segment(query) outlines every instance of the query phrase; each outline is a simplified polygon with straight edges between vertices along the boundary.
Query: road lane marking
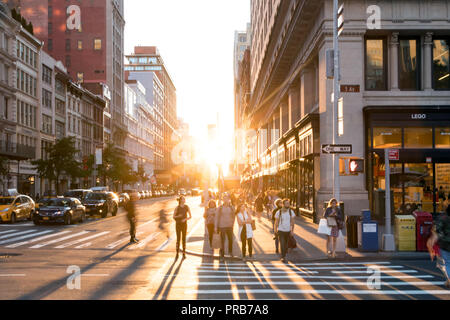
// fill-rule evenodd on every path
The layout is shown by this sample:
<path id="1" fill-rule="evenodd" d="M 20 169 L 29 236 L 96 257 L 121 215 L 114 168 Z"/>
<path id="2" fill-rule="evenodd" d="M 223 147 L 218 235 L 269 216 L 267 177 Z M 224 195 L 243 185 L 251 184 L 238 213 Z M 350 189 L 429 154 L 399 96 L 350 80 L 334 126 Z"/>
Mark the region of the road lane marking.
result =
<path id="1" fill-rule="evenodd" d="M 33 229 L 33 230 L 22 231 L 20 232 L 12 233 L 1 236 L 0 235 L 0 239 L 3 239 L 13 237 L 19 235 L 21 235 L 31 233 L 36 231 L 38 231 Z"/>
<path id="2" fill-rule="evenodd" d="M 74 245 L 90 240 L 96 238 L 100 237 L 109 233 L 110 233 L 110 231 L 106 231 L 84 238 L 80 239 L 55 247 L 55 249 L 61 249 Z"/>
<path id="3" fill-rule="evenodd" d="M 63 231 L 58 233 L 52 234 L 34 239 L 31 240 L 18 243 L 7 246 L 5 247 L 8 248 L 14 248 L 28 244 L 29 244 L 41 241 L 52 237 L 61 236 L 61 235 L 69 233 L 71 231 Z"/>
<path id="4" fill-rule="evenodd" d="M 357 279 L 368 279 L 374 276 L 371 275 L 365 276 L 324 276 L 318 275 L 316 276 L 300 276 L 299 279 L 346 279 L 350 280 Z M 435 278 L 431 275 L 427 275 L 407 276 L 409 275 L 401 276 L 392 276 L 380 275 L 380 279 L 427 279 Z M 229 276 L 207 275 L 200 275 L 195 278 L 202 279 L 229 279 Z M 286 276 L 288 275 L 281 276 L 271 275 L 266 278 L 275 279 L 292 279 L 292 276 Z M 252 278 L 252 276 L 233 276 L 233 279 L 247 279 Z"/>
<path id="5" fill-rule="evenodd" d="M 34 237 L 50 233 L 53 230 L 46 230 L 48 231 L 44 231 L 36 233 L 30 234 L 23 236 L 17 237 L 19 238 L 14 238 L 6 240 L 0 241 L 0 245 L 9 243 Z"/>
<path id="6" fill-rule="evenodd" d="M 252 270 L 236 271 L 216 270 L 197 270 L 198 273 L 215 273 L 236 274 L 248 274 L 252 275 L 256 274 L 260 274 L 264 275 L 264 272 L 263 272 L 259 270 L 251 271 Z M 296 270 L 287 270 L 285 271 L 270 271 L 270 274 L 276 274 L 274 273 L 281 274 L 279 273 L 290 274 L 317 274 L 320 272 L 314 271 L 310 271 L 304 270 L 306 271 Z"/>
<path id="7" fill-rule="evenodd" d="M 414 270 L 379 270 L 383 273 L 418 273 L 418 271 Z M 366 273 L 366 271 L 331 271 L 332 273 L 337 274 L 343 274 L 360 273 Z"/>
<path id="8" fill-rule="evenodd" d="M 365 267 L 341 267 L 332 266 L 328 267 L 305 267 L 301 269 L 308 270 L 336 270 L 359 269 L 363 269 L 367 270 L 369 266 Z M 241 270 L 246 267 L 245 266 L 241 267 L 234 267 L 228 266 L 224 267 L 220 266 L 214 267 L 213 266 L 209 267 L 209 266 L 205 267 L 201 266 L 202 267 L 198 267 L 198 269 L 205 270 Z M 405 268 L 402 266 L 376 266 L 380 268 L 385 268 L 382 270 L 386 270 L 386 268 L 390 269 L 400 269 Z M 265 270 L 280 270 L 280 267 L 270 266 L 263 266 L 261 267 Z M 296 270 L 298 269 L 289 268 L 289 265 L 285 265 L 285 270 Z M 256 265 L 253 267 L 257 268 L 260 267 Z M 249 268 L 248 268 L 248 270 L 254 270 Z M 249 267 L 251 266 L 250 264 Z M 218 267 L 219 269 L 216 268 Z"/>
<path id="9" fill-rule="evenodd" d="M 17 231 L 15 228 L 14 230 L 12 230 L 4 231 L 0 232 L 0 234 L 5 234 Z"/>
<path id="10" fill-rule="evenodd" d="M 339 263 L 301 263 L 297 264 L 291 263 L 280 263 L 276 262 L 272 263 L 268 262 L 263 262 L 254 261 L 247 263 L 239 262 L 233 263 L 235 262 L 219 263 L 201 263 L 201 266 L 215 266 L 219 265 L 234 266 L 248 266 L 249 264 L 253 265 L 268 266 L 330 266 L 337 265 L 335 266 L 343 265 L 341 266 L 352 265 L 368 265 L 366 266 L 375 265 L 391 265 L 391 262 L 365 262 L 357 263 L 359 262 L 349 263 L 343 263 L 345 262 Z"/>
<path id="11" fill-rule="evenodd" d="M 30 249 L 35 249 L 39 248 L 56 243 L 67 240 L 68 239 L 79 236 L 89 233 L 88 231 L 83 231 L 76 234 L 74 234 L 61 238 L 56 239 L 40 244 L 30 247 Z"/>
<path id="12" fill-rule="evenodd" d="M 25 274 L 0 274 L 0 277 L 24 277 L 27 275 Z"/>
<path id="13" fill-rule="evenodd" d="M 124 243 L 130 240 L 130 237 L 128 236 L 110 244 L 105 247 L 107 249 L 113 249 L 122 243 Z M 139 232 L 135 235 L 137 236 L 141 235 L 145 232 Z"/>
<path id="14" fill-rule="evenodd" d="M 82 277 L 108 277 L 111 275 L 107 274 L 81 274 Z"/>
<path id="15" fill-rule="evenodd" d="M 450 290 L 377 290 L 300 290 L 280 289 L 244 289 L 222 290 L 186 290 L 184 294 L 203 294 L 207 295 L 228 294 L 244 294 L 248 293 L 255 294 L 296 294 L 298 295 L 305 294 L 340 295 L 385 295 L 389 296 L 394 295 L 450 295 Z"/>
<path id="16" fill-rule="evenodd" d="M 230 286 L 231 284 L 238 285 L 266 285 L 289 286 L 329 286 L 333 285 L 348 286 L 362 286 L 367 287 L 367 282 L 344 282 L 340 281 L 322 282 L 292 281 L 281 281 L 277 282 L 265 281 L 245 281 L 237 282 L 233 281 L 234 282 L 193 282 L 186 284 L 189 286 Z M 397 286 L 430 286 L 434 285 L 439 286 L 445 284 L 445 281 L 439 281 L 429 282 L 425 281 L 419 282 L 407 282 L 394 281 L 390 282 L 381 282 L 381 286 L 386 286 L 390 285 Z"/>
<path id="17" fill-rule="evenodd" d="M 161 246 L 156 249 L 156 251 L 159 251 L 157 252 L 161 251 L 165 250 L 165 249 L 170 243 L 173 239 L 174 238 L 169 237 L 169 239 L 164 242 Z"/>

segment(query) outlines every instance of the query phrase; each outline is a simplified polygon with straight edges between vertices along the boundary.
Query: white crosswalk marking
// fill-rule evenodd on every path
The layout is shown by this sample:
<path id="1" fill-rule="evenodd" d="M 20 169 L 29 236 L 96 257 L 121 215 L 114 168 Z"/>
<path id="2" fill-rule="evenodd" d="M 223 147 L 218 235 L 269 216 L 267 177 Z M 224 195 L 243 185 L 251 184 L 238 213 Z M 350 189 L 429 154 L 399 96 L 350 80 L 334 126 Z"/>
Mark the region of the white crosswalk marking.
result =
<path id="1" fill-rule="evenodd" d="M 254 285 L 258 286 L 265 285 L 290 286 L 328 286 L 332 285 L 349 286 L 367 286 L 367 282 L 344 282 L 340 281 L 322 282 L 295 281 L 268 282 L 267 281 L 235 281 L 231 282 L 214 282 L 202 283 L 194 282 L 187 284 L 190 286 L 230 286 L 230 283 L 237 285 Z M 390 285 L 401 286 L 421 286 L 440 285 L 444 285 L 446 281 L 440 281 L 428 282 L 424 281 L 420 282 L 407 282 L 394 281 L 390 282 L 381 282 L 382 286 Z"/>
<path id="2" fill-rule="evenodd" d="M 236 294 L 243 294 L 251 292 L 253 294 L 272 294 L 276 293 L 293 294 L 315 294 L 338 295 L 406 295 L 450 295 L 450 290 L 406 290 L 402 291 L 398 290 L 302 290 L 294 289 L 296 290 L 284 289 L 280 290 L 266 289 L 254 289 L 250 290 L 242 289 L 236 289 L 235 288 L 228 290 L 188 290 L 184 292 L 187 294 L 198 294 L 211 295 L 235 293 Z"/>
<path id="3" fill-rule="evenodd" d="M 135 249 L 144 247 L 146 244 L 156 238 L 160 233 L 158 232 L 156 232 L 147 237 L 138 243 L 129 247 L 128 249 L 131 250 L 135 250 Z"/>
<path id="4" fill-rule="evenodd" d="M 330 263 L 326 262 L 322 263 L 289 263 L 271 262 L 269 263 L 255 261 L 251 263 L 258 266 L 317 266 L 340 265 L 344 266 L 347 265 L 391 265 L 391 262 L 340 262 Z M 216 266 L 220 265 L 235 266 L 247 266 L 250 264 L 239 262 L 221 263 L 215 262 L 217 263 L 203 263 L 202 261 L 201 266 Z"/>
<path id="5" fill-rule="evenodd" d="M 28 231 L 23 231 L 14 233 L 10 233 L 2 236 L 0 236 L 0 239 L 3 239 L 12 237 L 25 234 L 34 232 L 37 230 L 26 230 Z"/>
<path id="6" fill-rule="evenodd" d="M 41 237 L 26 241 L 6 246 L 6 248 L 16 248 L 25 245 L 38 242 L 46 239 L 63 235 L 68 233 L 71 231 L 61 231 L 63 232 L 56 233 Z"/>
<path id="7" fill-rule="evenodd" d="M 125 243 L 129 241 L 130 239 L 129 235 L 128 237 L 125 237 L 117 241 L 110 244 L 105 247 L 107 249 L 113 249 L 122 243 Z M 143 234 L 143 232 L 139 232 L 135 235 L 138 236 L 139 236 Z"/>
<path id="8" fill-rule="evenodd" d="M 328 267 L 300 267 L 301 269 L 299 270 L 336 270 L 357 269 L 362 269 L 367 270 L 368 266 L 360 267 L 347 267 L 335 266 L 332 266 Z M 199 267 L 199 269 L 204 270 L 243 270 L 244 266 L 240 267 L 229 267 L 229 266 L 217 268 L 218 267 L 205 267 L 201 266 L 203 267 Z M 262 266 L 261 268 L 265 270 L 279 270 L 280 268 L 281 267 L 267 266 Z M 401 269 L 405 267 L 401 266 L 378 266 L 380 269 L 383 268 Z M 286 266 L 290 270 L 297 270 L 293 267 L 289 268 L 291 266 Z M 254 267 L 258 268 L 260 267 L 256 266 Z"/>
<path id="9" fill-rule="evenodd" d="M 312 276 L 308 275 L 309 276 L 301 276 L 302 279 L 346 279 L 350 280 L 355 279 L 367 279 L 373 276 L 324 276 L 320 275 L 316 276 Z M 434 276 L 430 275 L 400 276 L 390 276 L 380 275 L 380 279 L 429 279 L 434 278 Z M 199 279 L 228 279 L 231 277 L 227 275 L 224 276 L 212 275 L 200 275 L 196 277 Z M 282 275 L 280 276 L 273 275 L 269 277 L 272 279 L 290 279 L 293 277 L 291 276 Z M 235 276 L 233 275 L 232 279 L 249 279 L 249 276 Z"/>
<path id="10" fill-rule="evenodd" d="M 0 232 L 0 235 L 3 234 L 9 233 L 17 231 L 15 228 L 14 230 L 12 230 L 4 231 Z"/>
<path id="11" fill-rule="evenodd" d="M 0 245 L 9 243 L 34 237 L 38 236 L 52 232 L 51 230 L 46 230 L 48 231 L 43 231 L 26 235 L 25 236 L 21 236 L 19 237 L 6 240 L 0 241 Z"/>
<path id="12" fill-rule="evenodd" d="M 64 241 L 68 239 L 83 235 L 89 233 L 88 231 L 83 231 L 76 234 L 74 234 L 61 238 L 56 239 L 40 244 L 30 247 L 30 249 L 36 249 L 41 248 L 45 246 L 60 242 Z"/>
<path id="13" fill-rule="evenodd" d="M 109 231 L 105 231 L 98 234 L 93 235 L 82 239 L 80 239 L 55 247 L 56 249 L 60 249 L 64 248 L 81 243 L 92 239 L 100 237 L 109 233 L 110 233 Z"/>
<path id="14" fill-rule="evenodd" d="M 418 273 L 418 271 L 414 270 L 391 270 L 385 271 L 387 270 L 381 270 L 381 272 L 397 273 Z M 367 273 L 367 271 L 332 271 L 332 273 L 339 274 L 352 274 L 363 273 Z"/>
<path id="15" fill-rule="evenodd" d="M 237 274 L 248 274 L 253 275 L 256 273 L 262 273 L 262 271 L 260 270 L 250 270 L 236 271 L 216 270 L 198 270 L 198 273 L 216 273 Z M 320 273 L 316 271 L 312 271 L 304 270 L 305 271 L 297 270 L 299 271 L 293 270 L 273 270 L 275 271 L 270 271 L 271 274 L 281 273 L 292 274 L 315 274 Z"/>

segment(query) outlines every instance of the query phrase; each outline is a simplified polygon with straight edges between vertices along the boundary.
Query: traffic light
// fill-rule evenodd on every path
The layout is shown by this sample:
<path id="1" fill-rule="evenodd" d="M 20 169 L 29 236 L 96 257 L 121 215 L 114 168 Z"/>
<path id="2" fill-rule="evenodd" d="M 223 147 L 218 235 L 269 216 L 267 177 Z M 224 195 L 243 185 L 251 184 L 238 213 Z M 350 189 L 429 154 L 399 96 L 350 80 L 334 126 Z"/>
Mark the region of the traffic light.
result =
<path id="1" fill-rule="evenodd" d="M 352 174 L 356 175 L 360 173 L 364 173 L 364 160 L 362 159 L 350 159 L 349 164 L 349 173 Z"/>

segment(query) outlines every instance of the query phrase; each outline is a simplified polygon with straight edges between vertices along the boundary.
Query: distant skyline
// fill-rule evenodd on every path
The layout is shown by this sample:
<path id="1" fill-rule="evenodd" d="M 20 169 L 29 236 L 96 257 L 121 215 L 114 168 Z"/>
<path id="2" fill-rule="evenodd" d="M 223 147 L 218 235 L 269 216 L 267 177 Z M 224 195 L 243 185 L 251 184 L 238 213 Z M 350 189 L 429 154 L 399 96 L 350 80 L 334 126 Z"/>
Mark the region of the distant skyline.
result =
<path id="1" fill-rule="evenodd" d="M 232 148 L 234 124 L 234 98 L 233 93 L 234 87 L 233 64 L 234 36 L 235 31 L 245 30 L 247 25 L 250 21 L 250 0 L 229 0 L 225 1 L 199 0 L 190 1 L 176 0 L 130 0 L 125 3 L 125 55 L 133 52 L 135 46 L 157 46 L 177 89 L 177 98 L 178 116 L 189 124 L 191 135 L 195 138 L 203 140 L 207 137 L 208 124 L 216 124 L 219 113 L 223 143 L 228 147 Z"/>

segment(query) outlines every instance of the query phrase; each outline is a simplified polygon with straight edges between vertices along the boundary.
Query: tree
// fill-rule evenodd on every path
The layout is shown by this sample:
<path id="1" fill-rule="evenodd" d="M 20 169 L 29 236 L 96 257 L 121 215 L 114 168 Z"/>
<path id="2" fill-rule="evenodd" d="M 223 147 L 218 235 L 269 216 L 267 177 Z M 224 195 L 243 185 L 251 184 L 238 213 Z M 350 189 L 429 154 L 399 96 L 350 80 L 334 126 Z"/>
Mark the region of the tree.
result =
<path id="1" fill-rule="evenodd" d="M 139 182 L 140 180 L 143 185 L 150 180 L 150 177 L 148 177 L 144 167 L 142 164 L 139 164 L 138 167 L 137 176 L 139 180 L 138 180 Z"/>
<path id="2" fill-rule="evenodd" d="M 61 178 L 65 175 L 72 177 L 79 177 L 81 172 L 80 163 L 75 160 L 79 151 L 75 148 L 75 141 L 74 137 L 67 137 L 59 140 L 52 146 L 48 150 L 49 156 L 47 160 L 39 159 L 32 162 L 41 178 L 45 178 L 56 182 L 56 190 L 57 194 L 60 194 L 59 186 Z"/>
<path id="3" fill-rule="evenodd" d="M 0 179 L 3 186 L 6 179 L 7 182 L 7 177 L 9 173 L 9 164 L 8 159 L 4 157 L 0 157 Z"/>

